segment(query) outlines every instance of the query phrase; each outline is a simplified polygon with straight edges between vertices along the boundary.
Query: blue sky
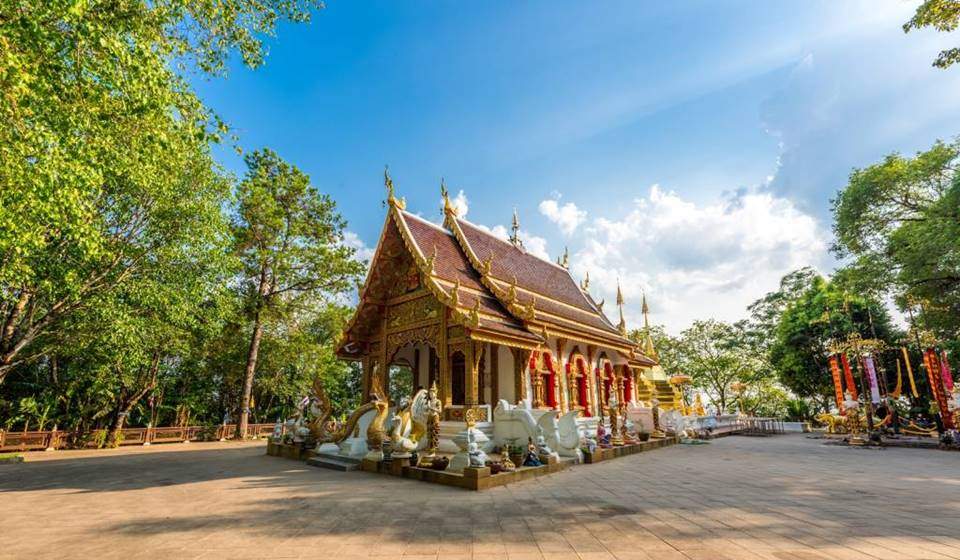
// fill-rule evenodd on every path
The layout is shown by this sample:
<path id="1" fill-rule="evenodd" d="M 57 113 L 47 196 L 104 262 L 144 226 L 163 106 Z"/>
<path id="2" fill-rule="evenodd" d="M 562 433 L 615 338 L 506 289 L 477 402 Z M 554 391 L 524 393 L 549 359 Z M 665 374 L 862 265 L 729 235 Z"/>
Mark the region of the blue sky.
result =
<path id="1" fill-rule="evenodd" d="M 569 245 L 574 276 L 590 273 L 593 296 L 611 301 L 619 277 L 628 300 L 627 321 L 638 322 L 640 293 L 647 292 L 655 320 L 676 333 L 697 318 L 739 319 L 748 303 L 775 288 L 780 275 L 805 264 L 831 270 L 829 199 L 843 184 L 852 167 L 868 165 L 891 151 L 913 152 L 960 133 L 960 69 L 938 70 L 929 66 L 938 51 L 960 39 L 931 32 L 904 34 L 900 27 L 917 5 L 910 1 L 682 2 L 527 2 L 332 2 L 307 25 L 284 25 L 270 42 L 266 65 L 254 71 L 236 65 L 227 77 L 197 84 L 202 98 L 234 127 L 245 150 L 269 146 L 308 173 L 319 190 L 332 194 L 349 223 L 350 241 L 366 252 L 375 243 L 384 218 L 382 172 L 386 163 L 410 210 L 440 221 L 438 183 L 443 175 L 471 220 L 503 235 L 516 206 L 530 250 L 554 258 Z M 223 165 L 240 175 L 243 163 L 228 150 L 217 150 Z"/>

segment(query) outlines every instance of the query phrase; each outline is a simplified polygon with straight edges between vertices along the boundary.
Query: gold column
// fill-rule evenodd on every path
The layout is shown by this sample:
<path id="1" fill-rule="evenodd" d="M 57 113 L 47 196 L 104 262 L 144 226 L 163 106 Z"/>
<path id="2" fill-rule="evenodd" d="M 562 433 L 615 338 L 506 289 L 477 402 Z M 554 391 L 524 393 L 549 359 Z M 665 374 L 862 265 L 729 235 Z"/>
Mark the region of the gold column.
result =
<path id="1" fill-rule="evenodd" d="M 566 369 L 567 361 L 564 356 L 565 339 L 557 338 L 557 387 L 559 394 L 558 404 L 562 413 L 565 413 L 571 409 L 575 401 L 570 398 L 572 385 L 566 373 Z"/>
<path id="2" fill-rule="evenodd" d="M 588 344 L 587 349 L 587 362 L 585 365 L 585 371 L 587 386 L 588 405 L 593 415 L 598 415 L 600 404 L 596 400 L 598 392 L 594 370 L 594 355 L 596 351 L 596 347 Z"/>
<path id="3" fill-rule="evenodd" d="M 494 405 L 498 402 L 499 398 L 499 345 L 491 343 L 490 346 L 490 356 L 491 384 L 491 398 L 489 404 Z"/>
<path id="4" fill-rule="evenodd" d="M 531 351 L 517 348 L 511 348 L 513 359 L 515 397 L 518 402 L 527 398 L 526 387 L 526 371 Z"/>
<path id="5" fill-rule="evenodd" d="M 450 363 L 448 341 L 448 311 L 445 307 L 440 315 L 440 325 L 439 329 L 437 351 L 439 355 L 439 397 L 445 407 L 449 407 L 452 403 L 452 381 L 450 373 Z"/>
<path id="6" fill-rule="evenodd" d="M 478 396 L 479 382 L 479 363 L 483 355 L 484 347 L 483 343 L 468 340 L 465 346 L 466 356 L 466 366 L 470 369 L 466 372 L 465 387 L 465 405 L 469 408 L 475 407 L 479 402 Z"/>
<path id="7" fill-rule="evenodd" d="M 392 357 L 388 355 L 387 340 L 387 324 L 388 324 L 386 307 L 384 310 L 381 329 L 380 368 L 378 378 L 380 381 L 380 388 L 381 394 L 389 396 L 388 389 L 390 385 L 389 373 L 389 365 L 388 360 Z"/>

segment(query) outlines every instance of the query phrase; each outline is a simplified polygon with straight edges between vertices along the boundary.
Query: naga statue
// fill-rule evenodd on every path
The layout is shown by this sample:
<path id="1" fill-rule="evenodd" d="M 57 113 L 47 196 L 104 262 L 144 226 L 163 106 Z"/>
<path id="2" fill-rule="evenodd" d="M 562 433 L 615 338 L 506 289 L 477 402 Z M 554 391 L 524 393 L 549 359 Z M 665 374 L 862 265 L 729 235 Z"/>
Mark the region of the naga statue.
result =
<path id="1" fill-rule="evenodd" d="M 393 451 L 392 456 L 396 458 L 409 458 L 413 452 L 417 450 L 423 437 L 426 433 L 427 409 L 428 398 L 426 390 L 420 389 L 409 402 L 404 398 L 393 417 L 393 421 L 390 440 Z"/>
<path id="2" fill-rule="evenodd" d="M 331 419 L 332 411 L 332 406 L 319 377 L 314 381 L 311 410 L 314 416 L 313 420 L 309 422 L 308 427 L 312 436 L 319 445 L 326 443 L 339 443 L 353 434 L 360 418 L 367 412 L 375 408 L 374 403 L 367 403 L 354 410 L 345 422 L 339 422 Z"/>
<path id="3" fill-rule="evenodd" d="M 382 446 L 387 437 L 385 429 L 385 423 L 387 419 L 389 407 L 389 401 L 383 391 L 379 376 L 375 374 L 371 380 L 372 392 L 372 399 L 370 403 L 376 410 L 376 414 L 367 429 L 366 436 L 367 444 L 369 451 L 365 458 L 375 461 L 383 461 L 383 451 Z"/>

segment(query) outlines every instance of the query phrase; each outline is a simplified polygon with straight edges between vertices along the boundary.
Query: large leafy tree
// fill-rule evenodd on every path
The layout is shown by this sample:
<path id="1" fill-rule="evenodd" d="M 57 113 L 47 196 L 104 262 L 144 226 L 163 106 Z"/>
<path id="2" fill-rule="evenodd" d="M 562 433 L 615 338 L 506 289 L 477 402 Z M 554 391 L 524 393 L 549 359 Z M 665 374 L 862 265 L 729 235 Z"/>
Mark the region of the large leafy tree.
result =
<path id="1" fill-rule="evenodd" d="M 960 25 L 960 0 L 925 0 L 918 8 L 913 18 L 903 25 L 904 32 L 930 27 L 941 32 L 954 32 Z M 933 63 L 935 67 L 946 68 L 960 61 L 960 46 L 941 51 Z"/>
<path id="2" fill-rule="evenodd" d="M 923 303 L 920 321 L 938 332 L 942 339 L 956 339 L 960 334 L 960 179 L 956 172 L 960 157 L 960 144 L 937 142 L 928 150 L 909 158 L 893 153 L 879 163 L 853 171 L 848 184 L 834 200 L 834 226 L 837 254 L 852 260 L 844 272 L 845 281 L 857 287 L 859 291 L 874 294 L 894 292 L 902 306 L 915 302 Z"/>
<path id="3" fill-rule="evenodd" d="M 894 346 L 901 335 L 892 326 L 889 316 L 881 302 L 862 294 L 853 294 L 839 281 L 830 281 L 818 276 L 803 293 L 782 312 L 779 319 L 774 340 L 769 349 L 770 360 L 778 375 L 780 382 L 798 396 L 813 399 L 820 408 L 826 408 L 833 399 L 834 391 L 828 363 L 831 342 L 856 332 L 864 338 L 878 338 Z"/>
<path id="4" fill-rule="evenodd" d="M 317 299 L 330 301 L 343 296 L 350 287 L 354 286 L 363 270 L 363 264 L 354 259 L 354 250 L 342 243 L 345 223 L 336 210 L 334 202 L 311 186 L 309 177 L 270 150 L 261 150 L 247 155 L 245 160 L 249 170 L 238 188 L 239 207 L 233 225 L 236 242 L 236 251 L 243 267 L 243 287 L 247 296 L 251 323 L 249 345 L 244 376 L 238 432 L 244 435 L 249 416 L 250 400 L 265 325 L 273 318 L 294 315 L 301 311 L 305 302 L 314 303 Z"/>
<path id="5" fill-rule="evenodd" d="M 730 386 L 736 381 L 751 382 L 763 373 L 764 367 L 761 353 L 749 343 L 749 339 L 741 327 L 714 320 L 694 321 L 692 326 L 681 332 L 680 336 L 674 340 L 673 360 L 677 369 L 674 373 L 684 373 L 691 376 L 694 386 L 705 390 L 709 398 L 721 413 L 726 413 L 736 398 Z"/>
<path id="6" fill-rule="evenodd" d="M 257 66 L 264 56 L 259 37 L 272 32 L 280 19 L 303 21 L 319 3 L 315 0 L 23 0 L 0 3 L 0 166 L 0 383 L 16 365 L 44 354 L 40 340 L 55 340 L 75 313 L 122 284 L 133 281 L 143 265 L 168 248 L 191 242 L 215 221 L 226 190 L 209 155 L 209 143 L 224 132 L 224 127 L 195 96 L 182 74 L 192 70 L 213 75 L 222 73 L 229 55 L 237 51 L 248 65 Z"/>

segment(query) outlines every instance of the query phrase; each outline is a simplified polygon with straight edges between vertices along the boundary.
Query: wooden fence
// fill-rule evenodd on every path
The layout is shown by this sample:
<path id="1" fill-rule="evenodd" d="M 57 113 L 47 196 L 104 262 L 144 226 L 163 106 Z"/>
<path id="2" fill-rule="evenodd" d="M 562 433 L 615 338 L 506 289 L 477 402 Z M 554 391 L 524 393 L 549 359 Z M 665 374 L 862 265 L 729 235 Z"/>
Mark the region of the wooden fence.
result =
<path id="1" fill-rule="evenodd" d="M 5 432 L 0 429 L 0 451 L 25 451 L 70 448 L 97 448 L 105 438 L 106 430 L 96 430 L 83 434 L 67 431 L 49 431 Z M 122 430 L 119 445 L 145 445 L 165 443 L 180 443 L 190 441 L 196 441 L 228 439 L 234 437 L 236 429 L 235 423 L 213 427 L 196 426 L 180 427 L 130 428 Z M 274 428 L 274 424 L 249 424 L 246 431 L 246 438 L 259 438 L 269 436 Z"/>

